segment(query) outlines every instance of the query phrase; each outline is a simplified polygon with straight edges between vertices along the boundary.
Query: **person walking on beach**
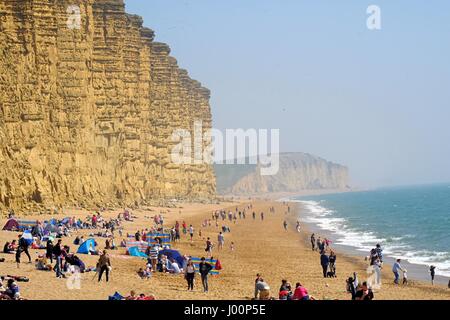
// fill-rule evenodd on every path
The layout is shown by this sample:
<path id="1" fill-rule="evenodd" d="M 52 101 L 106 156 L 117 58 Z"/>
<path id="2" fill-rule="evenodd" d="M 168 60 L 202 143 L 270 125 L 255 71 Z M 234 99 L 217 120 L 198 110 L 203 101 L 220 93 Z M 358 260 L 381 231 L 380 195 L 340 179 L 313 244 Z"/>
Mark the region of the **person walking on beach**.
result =
<path id="1" fill-rule="evenodd" d="M 297 221 L 296 228 L 297 232 L 300 232 L 300 223 L 301 222 Z"/>
<path id="2" fill-rule="evenodd" d="M 331 250 L 329 257 L 329 269 L 336 278 L 336 256 L 334 252 L 334 251 Z"/>
<path id="3" fill-rule="evenodd" d="M 16 253 L 16 259 L 17 267 L 20 268 L 20 261 L 21 253 L 24 252 L 27 256 L 29 260 L 29 263 L 31 263 L 31 257 L 28 250 L 29 245 L 27 241 L 23 236 L 24 235 L 19 235 L 18 247 Z"/>
<path id="4" fill-rule="evenodd" d="M 224 236 L 222 232 L 219 232 L 218 239 L 218 250 L 219 250 L 223 249 L 224 241 Z"/>
<path id="5" fill-rule="evenodd" d="M 206 246 L 205 251 L 206 252 L 208 257 L 211 257 L 212 255 L 212 246 L 213 246 L 211 241 L 209 237 L 208 237 L 206 242 Z"/>
<path id="6" fill-rule="evenodd" d="M 205 262 L 205 257 L 202 257 L 199 266 L 199 272 L 201 276 L 202 283 L 204 291 L 204 292 L 208 292 L 209 289 L 208 284 L 208 276 L 209 272 L 214 268 L 209 263 Z"/>
<path id="7" fill-rule="evenodd" d="M 261 221 L 265 220 L 264 219 L 264 212 L 261 212 Z"/>
<path id="8" fill-rule="evenodd" d="M 54 267 L 55 273 L 56 271 L 56 276 L 57 278 L 61 278 L 64 277 L 64 276 L 61 270 L 62 270 L 62 250 L 61 245 L 62 241 L 60 238 L 55 245 L 53 247 L 53 255 L 54 255 L 56 259 L 56 263 Z"/>
<path id="9" fill-rule="evenodd" d="M 287 220 L 284 220 L 283 225 L 285 230 L 287 231 L 287 225 L 288 225 L 286 221 Z"/>
<path id="10" fill-rule="evenodd" d="M 432 265 L 431 265 L 429 270 L 430 270 L 431 281 L 432 285 L 434 285 L 435 271 L 436 267 Z M 450 285 L 450 282 L 449 283 Z"/>
<path id="11" fill-rule="evenodd" d="M 193 226 L 191 225 L 190 224 L 189 231 L 190 237 L 190 241 L 193 242 L 194 230 Z"/>
<path id="12" fill-rule="evenodd" d="M 98 282 L 100 282 L 102 278 L 103 273 L 105 273 L 106 278 L 106 282 L 110 281 L 109 280 L 109 275 L 111 267 L 111 264 L 109 256 L 106 250 L 104 250 L 102 256 L 101 254 L 97 263 L 98 278 Z"/>
<path id="13" fill-rule="evenodd" d="M 185 278 L 187 282 L 188 286 L 188 290 L 189 290 L 193 291 L 194 285 L 195 272 L 195 268 L 193 263 L 191 259 L 190 258 L 185 269 Z"/>
<path id="14" fill-rule="evenodd" d="M 315 235 L 313 232 L 311 236 L 311 241 L 312 251 L 315 251 L 315 246 L 316 242 Z"/>
<path id="15" fill-rule="evenodd" d="M 327 276 L 328 267 L 329 263 L 329 258 L 324 251 L 323 253 L 322 251 L 320 258 L 320 262 L 323 270 L 323 275 L 325 279 Z"/>
<path id="16" fill-rule="evenodd" d="M 253 211 L 252 216 L 254 221 L 256 218 L 256 213 Z"/>
<path id="17" fill-rule="evenodd" d="M 399 272 L 404 270 L 400 263 L 401 263 L 401 259 L 397 259 L 393 266 L 392 271 L 394 274 L 394 283 L 398 285 L 399 283 Z"/>

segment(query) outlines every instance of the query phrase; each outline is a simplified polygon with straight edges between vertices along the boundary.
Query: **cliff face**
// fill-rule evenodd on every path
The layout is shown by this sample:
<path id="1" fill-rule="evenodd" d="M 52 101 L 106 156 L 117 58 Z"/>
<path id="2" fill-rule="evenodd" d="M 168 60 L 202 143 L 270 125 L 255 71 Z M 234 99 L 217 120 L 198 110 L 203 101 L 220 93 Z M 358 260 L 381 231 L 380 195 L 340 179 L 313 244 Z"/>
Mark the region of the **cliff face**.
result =
<path id="1" fill-rule="evenodd" d="M 304 190 L 331 189 L 345 189 L 349 188 L 349 173 L 347 168 L 345 167 L 305 153 L 286 153 L 280 154 L 279 169 L 278 174 L 271 176 L 261 176 L 257 165 L 245 165 L 245 169 L 240 169 L 244 174 L 235 178 L 235 181 L 230 181 L 220 173 L 224 171 L 218 164 L 216 168 L 217 182 L 219 187 L 218 191 L 225 194 L 246 195 L 275 192 L 298 192 Z M 228 171 L 227 176 L 231 176 Z M 221 182 L 226 180 L 226 184 Z"/>
<path id="2" fill-rule="evenodd" d="M 177 165 L 171 162 L 170 154 L 173 144 L 171 137 L 173 131 L 180 128 L 192 130 L 194 120 L 203 120 L 203 131 L 211 128 L 211 114 L 209 104 L 209 91 L 190 78 L 185 70 L 179 68 L 167 45 L 154 42 L 154 31 L 143 27 L 141 17 L 126 14 L 123 0 L 0 0 L 0 207 L 20 210 L 40 206 L 68 206 L 127 205 L 144 203 L 160 198 L 209 198 L 215 194 L 215 177 L 210 165 Z M 67 22 L 70 17 L 66 10 L 72 5 L 78 5 L 81 15 L 80 28 L 70 29 Z"/>

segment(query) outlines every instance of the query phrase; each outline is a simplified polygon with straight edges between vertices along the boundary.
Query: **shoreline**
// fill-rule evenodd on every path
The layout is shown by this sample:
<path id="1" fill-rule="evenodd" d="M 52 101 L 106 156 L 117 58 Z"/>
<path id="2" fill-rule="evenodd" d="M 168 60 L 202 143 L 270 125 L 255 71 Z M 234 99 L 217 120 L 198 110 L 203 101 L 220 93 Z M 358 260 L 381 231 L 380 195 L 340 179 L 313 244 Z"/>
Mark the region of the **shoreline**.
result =
<path id="1" fill-rule="evenodd" d="M 129 231 L 132 235 L 137 229 L 148 227 L 152 221 L 150 217 L 162 211 L 167 226 L 171 227 L 176 221 L 185 221 L 195 227 L 194 241 L 190 241 L 187 235 L 181 235 L 181 241 L 173 243 L 173 247 L 181 253 L 198 257 L 205 256 L 205 241 L 209 236 L 215 245 L 221 225 L 228 225 L 231 229 L 231 233 L 225 233 L 225 245 L 223 250 L 213 249 L 213 256 L 221 261 L 223 268 L 218 276 L 211 276 L 209 281 L 210 293 L 202 293 L 200 280 L 197 276 L 194 292 L 187 291 L 183 275 L 156 273 L 148 280 L 143 280 L 136 276 L 136 271 L 145 265 L 145 259 L 127 256 L 123 248 L 109 251 L 113 267 L 110 283 L 93 281 L 93 273 L 81 274 L 81 290 L 68 290 L 65 280 L 55 278 L 54 272 L 37 271 L 32 264 L 23 263 L 18 270 L 14 263 L 14 257 L 2 254 L 7 260 L 0 264 L 0 274 L 18 274 L 28 276 L 31 282 L 19 284 L 22 295 L 29 300 L 104 300 L 116 291 L 126 296 L 132 289 L 138 293 L 153 294 L 160 300 L 250 300 L 253 296 L 255 275 L 260 272 L 271 288 L 271 296 L 278 298 L 278 289 L 282 279 L 286 279 L 293 284 L 299 281 L 306 287 L 311 295 L 320 300 L 351 300 L 345 289 L 345 279 L 355 271 L 364 278 L 366 263 L 359 258 L 342 253 L 338 255 L 337 266 L 337 278 L 323 278 L 318 252 L 313 252 L 309 245 L 309 232 L 303 228 L 299 234 L 295 229 L 298 209 L 292 207 L 288 215 L 285 205 L 275 201 L 249 200 L 241 202 L 224 202 L 212 205 L 198 204 L 179 204 L 178 208 L 171 209 L 158 207 L 132 211 L 136 217 L 133 222 L 124 224 L 124 234 Z M 375 300 L 393 300 L 450 299 L 450 292 L 446 287 L 439 285 L 432 286 L 424 282 L 412 280 L 409 286 L 393 286 L 390 273 L 383 272 L 383 287 L 375 292 Z M 236 207 L 242 210 L 251 203 L 253 207 L 247 213 L 247 219 L 238 219 L 236 223 L 219 219 L 219 228 L 214 225 L 202 227 L 202 221 L 210 218 L 213 210 L 222 209 L 234 211 Z M 94 265 L 98 257 L 87 255 L 79 255 L 88 267 Z M 16 237 L 18 233 L 0 231 L 0 242 Z M 74 214 L 82 217 L 88 215 L 87 211 L 72 212 L 66 210 L 58 218 Z M 72 243 L 75 235 L 63 239 L 63 244 L 67 244 L 76 250 Z M 103 249 L 105 238 L 94 237 L 99 244 L 98 248 Z M 104 212 L 105 217 L 116 217 L 116 211 Z M 289 221 L 287 231 L 283 227 L 283 220 Z M 266 213 L 263 221 L 259 216 L 260 211 Z M 235 245 L 235 251 L 230 251 L 231 240 Z M 257 213 L 256 219 L 252 219 L 251 214 L 252 210 Z M 91 230 L 79 231 L 86 236 Z M 37 249 L 29 252 L 35 257 Z M 273 205 L 275 212 L 269 210 Z M 198 234 L 201 228 L 202 236 Z"/>
<path id="2" fill-rule="evenodd" d="M 303 203 L 294 200 L 289 198 L 283 198 L 278 200 L 297 204 L 298 218 L 301 219 L 301 223 L 307 226 L 306 229 L 311 233 L 321 234 L 333 241 L 333 248 L 337 248 L 336 252 L 346 255 L 357 257 L 363 260 L 370 252 L 364 252 L 361 248 L 354 246 L 342 244 L 335 244 L 333 240 L 336 238 L 336 234 L 332 230 L 325 229 L 312 222 L 304 221 L 303 218 L 307 210 Z M 412 263 L 404 259 L 403 258 L 401 263 L 403 267 L 408 270 L 408 275 L 410 279 L 427 282 L 432 282 L 428 272 L 428 267 L 422 264 Z M 435 284 L 440 284 L 446 286 L 450 284 L 450 276 L 440 275 L 435 275 Z M 383 254 L 384 261 L 389 267 L 389 271 L 395 260 L 397 259 L 389 254 Z M 332 194 L 329 192 L 327 193 L 317 193 L 313 195 Z M 309 196 L 301 194 L 296 196 Z M 375 248 L 375 243 L 373 245 Z"/>

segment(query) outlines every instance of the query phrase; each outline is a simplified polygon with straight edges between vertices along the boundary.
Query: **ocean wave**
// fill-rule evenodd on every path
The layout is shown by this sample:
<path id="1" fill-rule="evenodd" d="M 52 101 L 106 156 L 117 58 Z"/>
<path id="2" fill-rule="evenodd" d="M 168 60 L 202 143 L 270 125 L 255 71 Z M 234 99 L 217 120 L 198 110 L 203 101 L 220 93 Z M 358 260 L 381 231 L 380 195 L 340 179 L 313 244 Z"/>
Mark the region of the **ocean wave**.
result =
<path id="1" fill-rule="evenodd" d="M 372 248 L 378 243 L 382 244 L 384 254 L 389 257 L 401 259 L 413 264 L 428 266 L 435 265 L 437 275 L 450 277 L 450 252 L 441 252 L 422 250 L 418 250 L 401 240 L 412 239 L 416 236 L 407 234 L 402 236 L 393 236 L 384 238 L 371 231 L 361 231 L 350 227 L 347 219 L 333 216 L 334 211 L 325 207 L 321 201 L 291 200 L 284 199 L 284 201 L 299 202 L 309 213 L 301 218 L 307 223 L 312 223 L 321 229 L 332 232 L 336 237 L 334 240 L 334 244 L 354 247 L 357 251 L 369 253 Z"/>

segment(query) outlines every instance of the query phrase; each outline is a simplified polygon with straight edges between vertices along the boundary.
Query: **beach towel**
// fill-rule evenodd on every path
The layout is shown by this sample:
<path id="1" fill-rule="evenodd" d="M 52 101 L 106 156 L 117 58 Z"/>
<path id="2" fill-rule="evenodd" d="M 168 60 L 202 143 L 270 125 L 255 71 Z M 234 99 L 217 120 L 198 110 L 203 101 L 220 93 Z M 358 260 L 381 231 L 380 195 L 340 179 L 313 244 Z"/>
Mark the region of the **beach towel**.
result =
<path id="1" fill-rule="evenodd" d="M 146 253 L 147 250 L 149 245 L 148 244 L 147 242 L 141 241 L 126 241 L 126 247 L 128 252 L 130 248 L 137 247 L 140 252 L 142 253 Z"/>
<path id="2" fill-rule="evenodd" d="M 144 253 L 139 250 L 139 247 L 131 247 L 127 249 L 130 256 L 140 257 L 144 258 L 148 258 L 148 256 Z"/>
<path id="3" fill-rule="evenodd" d="M 169 249 L 165 249 L 160 251 L 159 250 L 159 255 L 164 255 L 168 257 L 169 259 L 173 259 L 177 262 L 180 267 L 183 266 L 184 260 L 182 256 L 179 252 L 180 251 Z"/>

